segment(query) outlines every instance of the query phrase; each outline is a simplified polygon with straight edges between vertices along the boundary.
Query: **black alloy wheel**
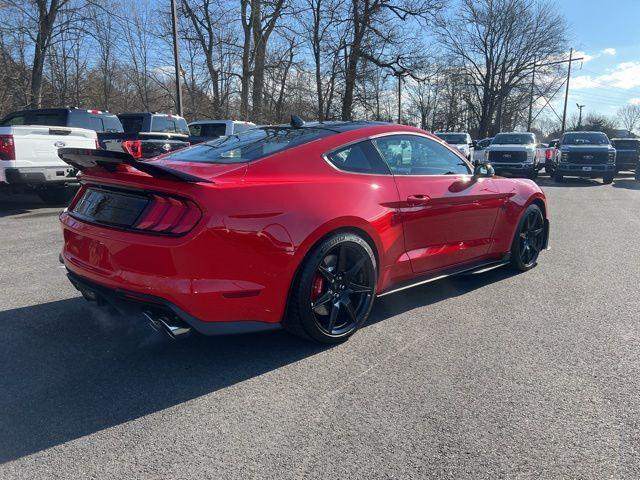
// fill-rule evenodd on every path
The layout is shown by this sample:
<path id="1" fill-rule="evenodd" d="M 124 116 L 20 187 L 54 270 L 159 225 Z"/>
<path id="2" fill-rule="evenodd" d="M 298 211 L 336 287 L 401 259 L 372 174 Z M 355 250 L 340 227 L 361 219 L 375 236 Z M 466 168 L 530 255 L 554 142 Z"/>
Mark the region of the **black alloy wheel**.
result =
<path id="1" fill-rule="evenodd" d="M 540 208 L 536 205 L 530 205 L 522 216 L 512 244 L 511 255 L 511 263 L 514 268 L 521 271 L 526 271 L 532 268 L 536 265 L 539 254 L 544 245 L 545 229 L 544 217 Z"/>
<path id="2" fill-rule="evenodd" d="M 339 233 L 323 241 L 308 258 L 292 289 L 292 296 L 288 316 L 284 324 L 292 333 L 324 343 L 335 343 L 346 340 L 367 320 L 375 297 L 377 278 L 375 258 L 370 246 L 359 236 L 349 233 Z"/>

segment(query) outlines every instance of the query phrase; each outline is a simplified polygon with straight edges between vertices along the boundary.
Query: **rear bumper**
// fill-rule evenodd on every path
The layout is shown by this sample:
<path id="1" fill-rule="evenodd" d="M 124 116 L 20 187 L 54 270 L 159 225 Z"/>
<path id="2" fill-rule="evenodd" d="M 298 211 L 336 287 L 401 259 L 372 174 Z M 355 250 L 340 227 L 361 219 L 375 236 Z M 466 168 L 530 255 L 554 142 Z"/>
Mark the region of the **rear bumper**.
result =
<path id="1" fill-rule="evenodd" d="M 10 167 L 4 169 L 4 181 L 9 184 L 14 185 L 37 185 L 53 183 L 73 183 L 77 182 L 74 169 L 68 166 L 49 167 Z"/>
<path id="2" fill-rule="evenodd" d="M 91 281 L 68 270 L 67 276 L 76 289 L 82 293 L 84 298 L 90 301 L 94 301 L 99 304 L 107 304 L 124 314 L 153 312 L 157 314 L 171 314 L 200 333 L 206 335 L 230 335 L 275 330 L 281 328 L 281 324 L 252 321 L 225 321 L 207 322 L 196 318 L 174 304 L 162 298 L 118 288 L 110 288 Z"/>
<path id="3" fill-rule="evenodd" d="M 602 178 L 606 176 L 611 176 L 615 175 L 616 169 L 616 164 L 594 164 L 590 165 L 584 164 L 566 164 L 562 163 L 557 166 L 556 171 L 557 174 L 565 176 L 573 176 L 589 178 Z M 584 170 L 584 168 L 591 169 L 589 170 Z"/>

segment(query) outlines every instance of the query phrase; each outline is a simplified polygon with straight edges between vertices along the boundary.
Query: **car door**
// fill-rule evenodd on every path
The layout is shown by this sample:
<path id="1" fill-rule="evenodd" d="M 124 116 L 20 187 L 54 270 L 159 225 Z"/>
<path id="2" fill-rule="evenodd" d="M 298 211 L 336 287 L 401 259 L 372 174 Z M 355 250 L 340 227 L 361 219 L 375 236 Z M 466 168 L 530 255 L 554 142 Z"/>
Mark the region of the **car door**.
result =
<path id="1" fill-rule="evenodd" d="M 404 230 L 405 248 L 414 272 L 419 274 L 454 266 L 478 259 L 487 254 L 492 242 L 492 234 L 497 214 L 505 199 L 491 178 L 474 178 L 469 164 L 442 144 L 426 136 L 415 134 L 394 134 L 375 138 L 373 142 L 393 173 L 400 197 L 400 208 Z"/>

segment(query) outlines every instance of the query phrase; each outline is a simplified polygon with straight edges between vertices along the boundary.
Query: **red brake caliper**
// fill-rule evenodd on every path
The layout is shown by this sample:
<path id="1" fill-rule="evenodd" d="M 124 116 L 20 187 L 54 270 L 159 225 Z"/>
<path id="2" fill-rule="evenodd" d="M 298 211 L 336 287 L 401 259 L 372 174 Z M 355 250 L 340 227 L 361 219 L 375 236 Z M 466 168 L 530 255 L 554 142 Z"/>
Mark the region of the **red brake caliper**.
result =
<path id="1" fill-rule="evenodd" d="M 323 291 L 324 287 L 324 277 L 320 273 L 316 273 L 316 274 L 313 280 L 312 287 L 312 301 L 317 300 L 321 295 Z"/>

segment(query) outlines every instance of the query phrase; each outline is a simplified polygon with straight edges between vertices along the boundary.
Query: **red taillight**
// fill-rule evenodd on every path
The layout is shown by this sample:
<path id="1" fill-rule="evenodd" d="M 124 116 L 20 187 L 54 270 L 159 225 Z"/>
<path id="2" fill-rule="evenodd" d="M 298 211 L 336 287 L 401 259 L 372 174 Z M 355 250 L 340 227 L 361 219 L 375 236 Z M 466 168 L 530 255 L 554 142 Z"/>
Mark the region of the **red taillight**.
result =
<path id="1" fill-rule="evenodd" d="M 197 223 L 201 217 L 201 213 L 198 207 L 192 202 L 188 200 L 157 195 L 152 195 L 152 200 L 150 205 L 143 214 L 141 218 L 134 226 L 135 229 L 163 233 L 183 234 L 191 230 Z"/>
<path id="2" fill-rule="evenodd" d="M 95 148 L 96 150 L 100 150 L 101 148 L 98 138 L 97 140 L 96 138 L 95 143 Z"/>
<path id="3" fill-rule="evenodd" d="M 546 149 L 545 154 L 545 159 L 547 160 L 551 160 L 552 150 L 550 149 Z"/>
<path id="4" fill-rule="evenodd" d="M 15 160 L 15 147 L 13 135 L 0 135 L 0 160 Z"/>
<path id="5" fill-rule="evenodd" d="M 128 153 L 136 159 L 142 158 L 142 144 L 141 140 L 123 140 L 122 143 L 122 147 L 126 153 Z"/>

